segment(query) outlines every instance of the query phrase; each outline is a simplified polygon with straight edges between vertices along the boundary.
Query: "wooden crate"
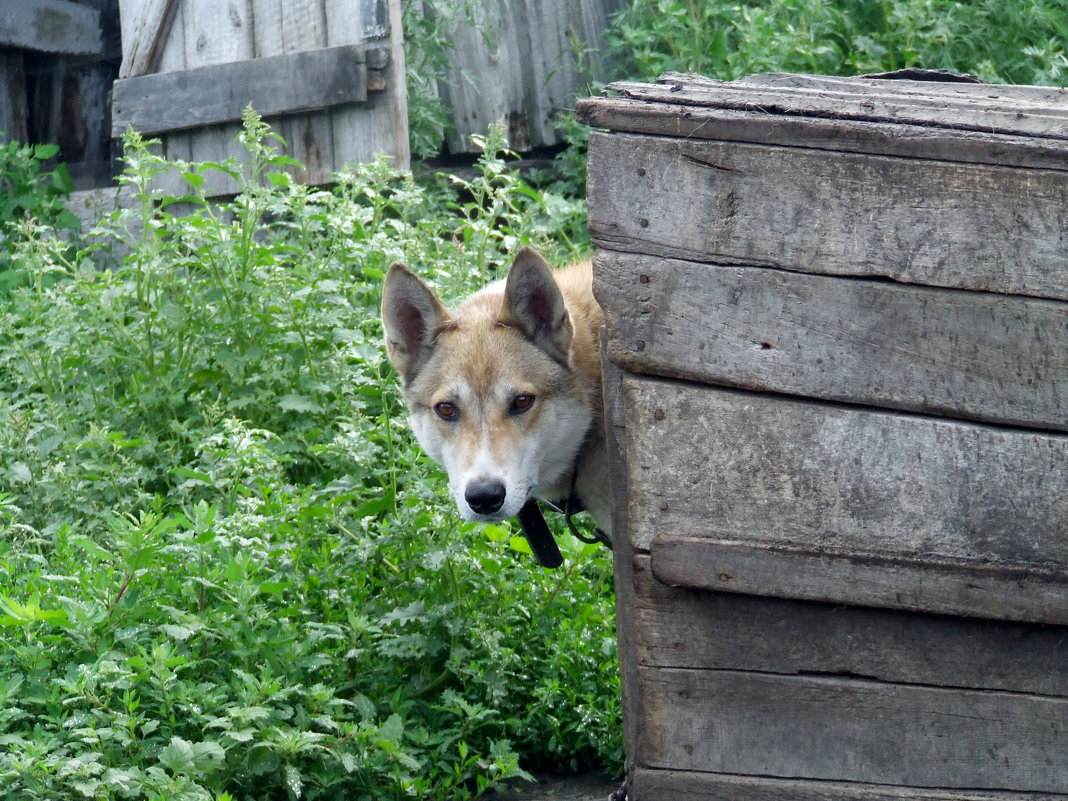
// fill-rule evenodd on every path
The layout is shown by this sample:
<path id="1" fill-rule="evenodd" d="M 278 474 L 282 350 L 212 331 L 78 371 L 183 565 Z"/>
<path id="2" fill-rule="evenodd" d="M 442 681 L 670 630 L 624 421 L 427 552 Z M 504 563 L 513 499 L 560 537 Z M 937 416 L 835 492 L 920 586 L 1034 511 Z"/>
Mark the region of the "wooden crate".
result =
<path id="1" fill-rule="evenodd" d="M 632 801 L 710 799 L 821 801 L 861 798 L 1009 801 L 1068 798 L 1068 91 L 929 81 L 762 76 L 732 83 L 668 74 L 656 85 L 614 84 L 606 97 L 580 102 L 579 117 L 599 129 L 589 141 L 588 205 L 595 244 L 595 290 L 605 310 L 606 411 L 614 464 L 617 601 L 628 763 Z"/>

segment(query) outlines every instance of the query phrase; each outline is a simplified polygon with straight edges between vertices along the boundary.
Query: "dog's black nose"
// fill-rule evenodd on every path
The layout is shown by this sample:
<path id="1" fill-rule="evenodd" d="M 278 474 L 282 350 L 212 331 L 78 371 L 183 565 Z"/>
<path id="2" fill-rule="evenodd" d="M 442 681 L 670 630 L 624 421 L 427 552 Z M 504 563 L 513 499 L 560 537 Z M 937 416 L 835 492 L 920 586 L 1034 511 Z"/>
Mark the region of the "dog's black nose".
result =
<path id="1" fill-rule="evenodd" d="M 481 479 L 473 482 L 466 488 L 464 497 L 471 509 L 477 514 L 486 515 L 496 513 L 502 506 L 506 496 L 506 489 L 502 482 L 492 479 Z"/>

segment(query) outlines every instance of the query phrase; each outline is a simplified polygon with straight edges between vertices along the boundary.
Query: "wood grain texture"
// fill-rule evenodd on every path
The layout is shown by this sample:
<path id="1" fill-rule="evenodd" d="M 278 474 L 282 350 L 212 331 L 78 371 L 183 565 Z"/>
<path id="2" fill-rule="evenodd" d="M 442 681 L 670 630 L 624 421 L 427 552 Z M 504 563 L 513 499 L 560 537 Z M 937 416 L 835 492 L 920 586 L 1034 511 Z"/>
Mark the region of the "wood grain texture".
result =
<path id="1" fill-rule="evenodd" d="M 1045 572 L 1062 577 L 1068 569 L 1068 541 L 1062 533 L 1068 515 L 1068 476 L 1061 468 L 1068 458 L 1068 437 L 868 410 L 626 375 L 623 379 L 627 445 L 630 525 L 635 548 L 648 550 L 656 534 L 665 533 L 866 556 L 909 557 Z"/>
<path id="2" fill-rule="evenodd" d="M 774 267 L 807 273 L 883 278 L 909 283 L 1068 299 L 1068 171 L 1019 169 L 794 148 L 617 134 L 593 133 L 590 138 L 588 170 L 589 226 L 596 245 L 614 250 L 706 262 Z"/>
<path id="3" fill-rule="evenodd" d="M 120 2 L 120 21 L 122 33 L 122 60 L 119 71 L 119 78 L 128 78 L 156 72 L 159 68 L 163 49 L 170 34 L 179 3 L 178 0 L 146 0 L 142 2 Z"/>
<path id="4" fill-rule="evenodd" d="M 733 672 L 639 668 L 639 679 L 646 712 L 640 737 L 639 765 L 656 768 L 706 771 L 788 778 L 802 776 L 814 779 L 923 787 L 1068 793 L 1068 700 L 1015 694 L 940 689 L 825 677 L 792 677 Z"/>
<path id="5" fill-rule="evenodd" d="M 453 43 L 452 68 L 436 88 L 450 110 L 452 126 L 447 143 L 449 152 L 478 152 L 470 138 L 472 134 L 484 134 L 490 124 L 502 119 L 508 124 L 510 147 L 522 151 L 560 142 L 552 124 L 556 113 L 573 108 L 575 96 L 585 93 L 587 84 L 600 72 L 600 65 L 590 59 L 601 47 L 609 16 L 626 4 L 620 0 L 514 0 L 505 4 L 494 0 L 481 0 L 475 13 L 481 24 L 478 29 L 461 20 L 451 33 Z"/>
<path id="6" fill-rule="evenodd" d="M 305 112 L 340 104 L 365 102 L 367 95 L 366 56 L 362 47 L 344 46 L 193 69 L 115 81 L 113 98 L 113 136 L 120 136 L 128 125 L 146 134 L 175 131 L 240 120 L 245 107 L 250 104 L 264 116 Z"/>
<path id="7" fill-rule="evenodd" d="M 297 53 L 324 48 L 327 40 L 325 13 L 322 3 L 317 0 L 252 0 L 252 17 L 255 22 L 253 32 L 254 51 L 256 59 Z M 328 109 L 297 115 L 288 115 L 271 120 L 272 126 L 286 141 L 288 154 L 302 163 L 304 169 L 293 169 L 292 174 L 295 179 L 308 184 L 323 183 L 335 167 L 332 162 L 333 146 L 333 131 Z"/>
<path id="8" fill-rule="evenodd" d="M 1068 625 L 1068 571 L 983 564 L 979 560 L 871 555 L 862 553 L 721 540 L 705 536 L 692 537 L 661 534 L 652 540 L 652 573 L 665 585 L 797 599 L 1004 620 Z"/>
<path id="9" fill-rule="evenodd" d="M 63 0 L 33 0 L 33 2 L 6 2 L 0 5 L 0 48 L 10 47 L 64 55 L 102 55 L 104 47 L 101 31 L 100 11 L 90 6 Z"/>
<path id="10" fill-rule="evenodd" d="M 861 279 L 845 280 L 769 269 L 712 265 L 600 250 L 595 260 L 595 290 L 606 313 L 609 357 L 628 371 L 694 380 L 709 383 L 1052 430 L 1068 431 L 1068 305 L 1060 302 L 983 293 L 938 290 Z"/>
<path id="11" fill-rule="evenodd" d="M 378 151 L 391 156 L 398 167 L 407 168 L 409 159 L 403 49 L 399 0 L 338 0 L 282 2 L 275 0 L 228 0 L 217 3 L 177 3 L 169 27 L 159 48 L 158 69 L 160 73 L 187 71 L 215 65 L 223 70 L 264 69 L 258 63 L 272 57 L 289 56 L 296 62 L 316 59 L 315 53 L 344 48 L 372 54 L 364 86 L 374 91 L 369 98 L 353 99 L 353 80 L 344 71 L 329 73 L 341 77 L 328 104 L 308 100 L 330 91 L 327 73 L 292 77 L 294 81 L 253 102 L 258 110 L 287 143 L 287 151 L 305 166 L 293 172 L 299 180 L 314 184 L 326 183 L 346 164 L 371 161 Z M 234 141 L 240 127 L 237 123 L 204 124 L 162 136 L 168 157 L 196 161 L 224 161 L 228 156 L 246 157 Z M 136 26 L 160 0 L 121 0 L 122 25 Z M 208 175 L 204 188 L 210 196 L 236 192 L 236 183 L 220 175 Z M 159 188 L 174 194 L 184 190 L 179 180 L 163 180 Z M 199 83 L 208 87 L 219 84 L 219 75 Z M 149 25 L 142 35 L 154 35 Z M 257 75 L 253 88 L 262 84 Z"/>
<path id="12" fill-rule="evenodd" d="M 28 116 L 23 53 L 15 51 L 0 52 L 0 143 L 12 140 L 23 142 L 28 140 Z"/>
<path id="13" fill-rule="evenodd" d="M 848 152 L 919 158 L 1010 167 L 1030 167 L 1058 170 L 1066 170 L 1066 144 L 1058 140 L 936 128 L 896 123 L 776 115 L 725 108 L 694 107 L 642 101 L 621 97 L 583 98 L 576 103 L 576 118 L 591 127 L 619 132 L 660 135 L 692 139 L 720 140 L 793 147 L 797 146 Z"/>
<path id="14" fill-rule="evenodd" d="M 347 0 L 331 0 L 326 5 L 327 45 L 332 46 L 365 42 L 388 48 L 389 54 L 388 66 L 381 70 L 380 77 L 385 79 L 385 89 L 370 95 L 367 105 L 339 107 L 330 111 L 334 148 L 331 159 L 334 172 L 347 165 L 371 161 L 378 152 L 389 156 L 394 166 L 406 170 L 410 162 L 404 41 L 400 0 L 363 0 L 355 4 Z M 382 28 L 388 23 L 388 31 Z"/>
<path id="15" fill-rule="evenodd" d="M 948 129 L 1068 140 L 1068 90 L 976 84 L 867 79 L 805 79 L 800 76 L 765 76 L 757 80 L 723 82 L 695 75 L 668 73 L 655 84 L 620 82 L 609 84 L 606 90 L 637 100 L 685 106 L 725 108 L 768 114 L 896 123 Z"/>
<path id="16" fill-rule="evenodd" d="M 626 768 L 628 772 L 638 745 L 638 733 L 642 724 L 637 673 L 640 633 L 636 624 L 636 600 L 635 559 L 630 537 L 625 482 L 613 479 L 626 475 L 627 467 L 623 417 L 617 416 L 606 422 L 606 437 L 613 497 L 612 520 L 613 536 L 613 566 L 615 593 L 617 648 L 620 670 Z M 617 408 L 621 405 L 622 376 L 618 369 L 604 358 L 605 339 L 602 327 L 600 339 L 603 368 L 603 395 L 607 408 Z"/>
<path id="17" fill-rule="evenodd" d="M 1068 697 L 1068 629 L 1060 626 L 1032 625 L 885 610 L 667 587 L 652 576 L 648 556 L 635 556 L 627 598 L 633 606 L 631 639 L 637 652 L 637 661 L 641 666 L 754 671 L 781 674 L 821 674 L 869 678 L 886 682 L 1005 691 Z"/>
<path id="18" fill-rule="evenodd" d="M 1068 797 L 1062 794 L 965 791 L 896 787 L 880 785 L 738 776 L 700 772 L 670 771 L 639 768 L 633 772 L 629 797 L 631 801 L 775 801 L 920 801 L 1065 801 Z"/>

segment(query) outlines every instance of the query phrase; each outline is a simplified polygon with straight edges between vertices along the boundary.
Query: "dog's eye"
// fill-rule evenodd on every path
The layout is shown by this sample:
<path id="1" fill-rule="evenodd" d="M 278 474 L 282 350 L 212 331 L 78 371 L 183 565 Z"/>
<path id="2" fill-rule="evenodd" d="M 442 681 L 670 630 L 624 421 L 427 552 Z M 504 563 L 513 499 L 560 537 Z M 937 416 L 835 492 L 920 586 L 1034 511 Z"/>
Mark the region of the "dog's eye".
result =
<path id="1" fill-rule="evenodd" d="M 447 401 L 443 401 L 435 404 L 434 409 L 438 416 L 445 421 L 455 421 L 459 415 L 459 409 L 454 403 Z"/>
<path id="2" fill-rule="evenodd" d="M 518 394 L 513 400 L 509 411 L 513 414 L 520 414 L 526 412 L 533 406 L 535 399 L 534 394 Z"/>

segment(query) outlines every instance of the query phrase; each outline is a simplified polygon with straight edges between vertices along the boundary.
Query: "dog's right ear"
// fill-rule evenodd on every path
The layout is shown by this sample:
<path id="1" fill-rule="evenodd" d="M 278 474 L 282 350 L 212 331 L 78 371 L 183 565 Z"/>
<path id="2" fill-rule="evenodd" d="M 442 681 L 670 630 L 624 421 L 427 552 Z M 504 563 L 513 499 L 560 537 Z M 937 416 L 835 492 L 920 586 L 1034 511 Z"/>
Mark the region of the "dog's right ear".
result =
<path id="1" fill-rule="evenodd" d="M 388 357 L 405 383 L 410 382 L 429 357 L 436 332 L 450 316 L 429 287 L 403 263 L 395 262 L 390 267 L 383 286 L 382 317 Z"/>

